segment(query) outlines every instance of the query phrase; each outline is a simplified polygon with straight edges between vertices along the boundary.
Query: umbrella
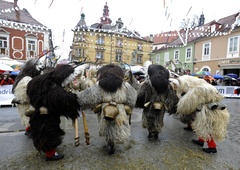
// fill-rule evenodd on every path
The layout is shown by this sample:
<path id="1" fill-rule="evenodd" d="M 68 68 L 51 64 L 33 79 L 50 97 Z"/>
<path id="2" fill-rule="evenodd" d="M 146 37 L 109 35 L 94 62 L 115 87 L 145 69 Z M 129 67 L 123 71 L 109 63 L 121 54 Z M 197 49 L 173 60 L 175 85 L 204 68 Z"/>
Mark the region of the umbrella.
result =
<path id="1" fill-rule="evenodd" d="M 192 76 L 198 76 L 198 74 L 194 73 L 189 74 Z"/>
<path id="2" fill-rule="evenodd" d="M 20 71 L 11 71 L 11 75 L 13 75 L 17 76 L 18 75 Z"/>
<path id="3" fill-rule="evenodd" d="M 233 73 L 230 73 L 226 75 L 236 79 L 238 78 L 238 75 Z"/>
<path id="4" fill-rule="evenodd" d="M 3 64 L 11 66 L 12 65 L 22 65 L 23 63 L 16 60 L 12 59 L 8 57 L 1 57 L 0 59 L 0 63 Z"/>
<path id="5" fill-rule="evenodd" d="M 213 77 L 213 78 L 218 79 L 223 79 L 223 76 L 219 75 L 220 74 L 215 74 Z"/>
<path id="6" fill-rule="evenodd" d="M 141 71 L 133 71 L 131 72 L 135 75 L 143 75 L 145 74 Z"/>
<path id="7" fill-rule="evenodd" d="M 135 72 L 139 71 L 143 71 L 144 69 L 144 67 L 143 66 L 135 65 L 136 66 L 131 66 L 131 71 Z"/>
<path id="8" fill-rule="evenodd" d="M 223 75 L 223 81 L 236 81 L 238 80 L 229 76 L 225 75 L 224 77 Z"/>
<path id="9" fill-rule="evenodd" d="M 11 65 L 11 67 L 15 70 L 20 70 L 21 65 L 13 64 L 15 65 Z"/>
<path id="10" fill-rule="evenodd" d="M 200 72 L 196 72 L 196 74 L 201 75 L 206 75 L 211 76 L 211 73 L 207 71 L 198 71 Z"/>
<path id="11" fill-rule="evenodd" d="M 12 71 L 15 70 L 11 67 L 7 65 L 3 64 L 0 63 L 0 70 L 5 71 Z"/>
<path id="12" fill-rule="evenodd" d="M 202 74 L 193 73 L 189 75 L 200 78 L 202 78 L 206 75 Z"/>

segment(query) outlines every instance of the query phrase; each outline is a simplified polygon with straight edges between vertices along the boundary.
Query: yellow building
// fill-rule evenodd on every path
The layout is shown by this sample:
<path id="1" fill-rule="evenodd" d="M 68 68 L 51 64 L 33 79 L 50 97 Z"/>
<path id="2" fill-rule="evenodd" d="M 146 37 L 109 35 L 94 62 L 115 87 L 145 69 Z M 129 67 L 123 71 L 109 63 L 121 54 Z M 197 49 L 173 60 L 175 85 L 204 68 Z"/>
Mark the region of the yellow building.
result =
<path id="1" fill-rule="evenodd" d="M 114 25 L 109 17 L 109 12 L 107 2 L 104 7 L 103 14 L 100 23 L 96 23 L 90 26 L 90 27 L 86 25 L 85 16 L 82 12 L 80 20 L 76 26 L 73 31 L 74 32 L 73 41 L 71 48 L 71 61 L 80 61 L 96 62 L 104 64 L 122 62 L 133 65 L 141 65 L 150 58 L 149 55 L 151 51 L 151 47 L 152 41 L 146 39 L 142 37 L 135 31 L 131 31 L 126 28 L 120 17 Z"/>

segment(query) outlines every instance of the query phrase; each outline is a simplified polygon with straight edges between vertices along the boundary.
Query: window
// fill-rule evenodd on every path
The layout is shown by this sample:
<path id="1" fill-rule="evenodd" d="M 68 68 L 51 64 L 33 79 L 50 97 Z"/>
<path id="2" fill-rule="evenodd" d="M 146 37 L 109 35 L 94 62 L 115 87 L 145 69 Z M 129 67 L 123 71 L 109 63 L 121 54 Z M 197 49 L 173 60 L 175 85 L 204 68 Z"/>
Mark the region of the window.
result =
<path id="1" fill-rule="evenodd" d="M 117 39 L 116 42 L 116 46 L 118 47 L 122 47 L 123 45 L 123 40 L 121 39 Z"/>
<path id="2" fill-rule="evenodd" d="M 35 39 L 29 39 L 28 37 L 27 42 L 27 58 L 29 58 L 30 56 L 30 58 L 38 56 L 37 55 L 37 40 Z"/>
<path id="3" fill-rule="evenodd" d="M 115 60 L 118 61 L 122 61 L 122 53 L 118 52 L 117 51 Z"/>
<path id="4" fill-rule="evenodd" d="M 137 46 L 137 50 L 138 50 L 142 51 L 143 49 L 143 44 L 138 44 Z"/>
<path id="5" fill-rule="evenodd" d="M 159 65 L 160 61 L 160 54 L 157 54 L 156 57 L 156 63 L 158 63 Z"/>
<path id="6" fill-rule="evenodd" d="M 83 42 L 85 40 L 83 35 L 81 34 L 78 35 L 77 34 L 75 38 L 76 42 Z"/>
<path id="7" fill-rule="evenodd" d="M 175 50 L 174 53 L 174 58 L 175 62 L 178 61 L 179 61 L 179 55 L 180 51 L 179 50 Z"/>
<path id="8" fill-rule="evenodd" d="M 204 42 L 203 47 L 202 51 L 203 49 L 202 54 L 202 58 L 203 62 L 205 60 L 210 60 L 210 50 L 211 44 L 209 43 L 205 43 Z"/>
<path id="9" fill-rule="evenodd" d="M 76 57 L 84 58 L 85 56 L 85 49 L 76 49 Z"/>
<path id="10" fill-rule="evenodd" d="M 103 45 L 104 43 L 104 38 L 103 37 L 99 37 L 98 36 L 97 41 L 96 43 L 100 45 Z"/>
<path id="11" fill-rule="evenodd" d="M 211 26 L 211 33 L 214 33 L 216 30 L 216 25 L 214 24 L 212 25 Z"/>
<path id="12" fill-rule="evenodd" d="M 97 51 L 96 55 L 96 59 L 102 59 L 103 61 L 104 57 L 104 51 Z"/>
<path id="13" fill-rule="evenodd" d="M 140 64 L 142 63 L 142 55 L 138 55 L 137 58 L 137 63 Z"/>
<path id="14" fill-rule="evenodd" d="M 170 62 L 169 61 L 169 52 L 165 52 L 164 55 L 164 63 Z"/>
<path id="15" fill-rule="evenodd" d="M 192 55 L 192 51 L 191 47 L 187 47 L 189 48 L 186 48 L 186 55 L 185 60 L 186 62 L 190 62 L 191 60 Z"/>
<path id="16" fill-rule="evenodd" d="M 239 41 L 239 37 L 237 36 L 235 37 L 233 37 L 229 38 L 228 45 L 228 52 L 230 53 L 234 53 L 238 52 Z"/>
<path id="17" fill-rule="evenodd" d="M 9 50 L 8 45 L 8 37 L 6 36 L 1 36 L 0 34 L 0 55 L 8 55 L 8 48 Z"/>

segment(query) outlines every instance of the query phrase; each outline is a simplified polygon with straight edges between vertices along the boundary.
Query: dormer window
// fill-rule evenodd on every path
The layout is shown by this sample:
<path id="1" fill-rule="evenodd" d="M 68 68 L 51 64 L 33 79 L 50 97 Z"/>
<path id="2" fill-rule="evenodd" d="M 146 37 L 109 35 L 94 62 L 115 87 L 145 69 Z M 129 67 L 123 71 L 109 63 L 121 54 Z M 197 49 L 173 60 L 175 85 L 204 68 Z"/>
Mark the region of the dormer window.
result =
<path id="1" fill-rule="evenodd" d="M 240 22 L 240 12 L 239 14 L 236 18 L 236 24 L 238 24 L 239 26 Z"/>
<path id="2" fill-rule="evenodd" d="M 216 25 L 214 24 L 212 25 L 211 26 L 211 33 L 214 33 L 216 30 Z"/>

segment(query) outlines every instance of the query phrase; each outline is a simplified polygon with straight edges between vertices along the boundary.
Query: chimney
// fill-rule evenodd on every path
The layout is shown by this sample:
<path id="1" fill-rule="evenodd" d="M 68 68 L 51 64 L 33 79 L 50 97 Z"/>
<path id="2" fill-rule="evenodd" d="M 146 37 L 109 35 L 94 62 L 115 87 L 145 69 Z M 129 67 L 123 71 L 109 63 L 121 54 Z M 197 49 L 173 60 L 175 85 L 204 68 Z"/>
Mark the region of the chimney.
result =
<path id="1" fill-rule="evenodd" d="M 151 41 L 153 42 L 153 34 L 150 34 L 150 38 L 149 36 L 150 40 Z"/>
<path id="2" fill-rule="evenodd" d="M 14 0 L 14 9 L 16 13 L 16 20 L 19 21 L 20 19 L 20 17 L 19 8 L 17 4 L 18 0 Z"/>
<path id="3" fill-rule="evenodd" d="M 17 4 L 18 0 L 14 0 L 14 8 L 16 11 L 16 7 L 19 6 Z"/>

